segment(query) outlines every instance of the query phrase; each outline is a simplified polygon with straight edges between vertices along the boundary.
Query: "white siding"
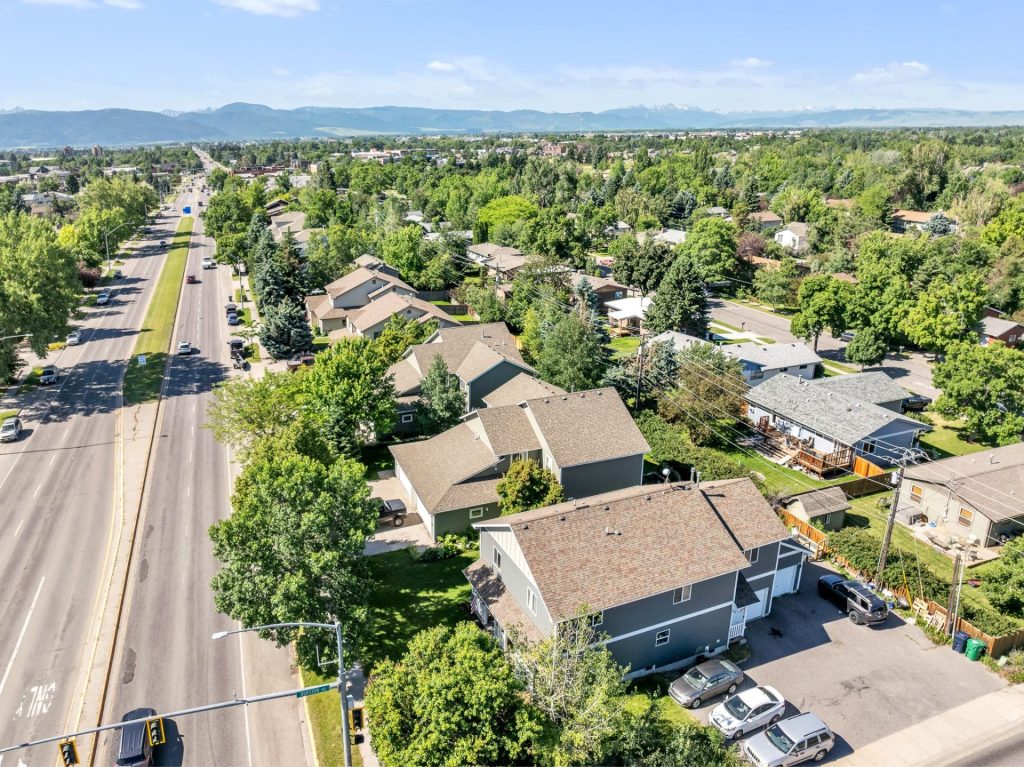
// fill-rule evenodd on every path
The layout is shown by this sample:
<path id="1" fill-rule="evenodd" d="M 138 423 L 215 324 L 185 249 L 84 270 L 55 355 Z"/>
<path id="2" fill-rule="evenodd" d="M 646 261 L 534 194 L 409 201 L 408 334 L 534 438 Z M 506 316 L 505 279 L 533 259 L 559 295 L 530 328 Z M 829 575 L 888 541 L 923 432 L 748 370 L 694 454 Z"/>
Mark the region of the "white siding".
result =
<path id="1" fill-rule="evenodd" d="M 511 529 L 495 527 L 488 530 L 495 542 L 506 554 L 509 558 L 533 584 L 539 595 L 539 590 L 536 586 L 536 581 L 531 571 L 520 546 Z"/>

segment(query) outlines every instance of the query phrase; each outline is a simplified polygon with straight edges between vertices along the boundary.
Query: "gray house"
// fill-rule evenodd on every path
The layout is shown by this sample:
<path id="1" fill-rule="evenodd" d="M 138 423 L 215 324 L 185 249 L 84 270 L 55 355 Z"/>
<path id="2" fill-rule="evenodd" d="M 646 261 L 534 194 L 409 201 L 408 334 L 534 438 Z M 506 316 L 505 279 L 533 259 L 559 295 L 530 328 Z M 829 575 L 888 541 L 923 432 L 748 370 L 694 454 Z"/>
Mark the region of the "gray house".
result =
<path id="1" fill-rule="evenodd" d="M 532 459 L 555 474 L 570 499 L 641 484 L 644 455 L 650 448 L 614 389 L 606 388 L 529 400 L 517 404 L 479 409 L 467 415 L 460 424 L 428 440 L 392 446 L 396 475 L 410 498 L 412 510 L 418 513 L 433 538 L 445 533 L 466 531 L 472 523 L 498 515 L 497 483 L 515 459 Z"/>
<path id="2" fill-rule="evenodd" d="M 930 426 L 901 415 L 882 405 L 854 396 L 852 392 L 865 382 L 863 378 L 846 386 L 834 384 L 845 378 L 856 379 L 854 375 L 808 381 L 782 373 L 747 391 L 747 418 L 759 432 L 784 439 L 787 445 L 796 448 L 795 460 L 799 464 L 820 474 L 852 468 L 856 456 L 862 456 L 873 463 L 885 466 L 891 465 L 908 449 L 916 447 L 921 434 L 930 430 Z"/>
<path id="3" fill-rule="evenodd" d="M 410 432 L 414 430 L 416 404 L 419 398 L 421 383 L 435 357 L 439 355 L 444 359 L 450 373 L 458 378 L 467 401 L 467 412 L 483 406 L 485 398 L 519 375 L 536 376 L 535 370 L 524 361 L 515 343 L 515 339 L 503 322 L 457 327 L 442 327 L 423 343 L 410 347 L 399 361 L 389 369 L 394 379 L 398 400 L 398 420 L 396 432 Z M 542 391 L 534 395 L 539 397 L 552 392 Z"/>
<path id="4" fill-rule="evenodd" d="M 785 373 L 807 379 L 814 378 L 821 359 L 812 349 L 802 343 L 761 344 L 753 342 L 734 344 L 725 344 L 718 348 L 725 354 L 741 362 L 743 378 L 750 386 L 755 386 L 780 373 Z M 674 331 L 666 331 L 652 338 L 653 343 L 664 342 L 671 343 L 678 352 L 693 345 L 707 342 L 696 337 Z"/>
<path id="5" fill-rule="evenodd" d="M 507 647 L 509 634 L 535 640 L 552 635 L 559 623 L 585 612 L 618 662 L 630 666 L 632 677 L 682 667 L 701 657 L 719 654 L 744 635 L 746 624 L 769 613 L 775 597 L 798 590 L 805 551 L 791 540 L 790 534 L 748 478 L 715 482 L 633 487 L 474 524 L 480 535 L 480 559 L 464 572 L 472 587 L 472 610 L 481 622 Z"/>
<path id="6" fill-rule="evenodd" d="M 823 378 L 814 382 L 815 386 L 826 391 L 847 395 L 863 402 L 867 402 L 897 413 L 902 412 L 902 403 L 911 394 L 897 384 L 885 372 L 876 371 Z"/>

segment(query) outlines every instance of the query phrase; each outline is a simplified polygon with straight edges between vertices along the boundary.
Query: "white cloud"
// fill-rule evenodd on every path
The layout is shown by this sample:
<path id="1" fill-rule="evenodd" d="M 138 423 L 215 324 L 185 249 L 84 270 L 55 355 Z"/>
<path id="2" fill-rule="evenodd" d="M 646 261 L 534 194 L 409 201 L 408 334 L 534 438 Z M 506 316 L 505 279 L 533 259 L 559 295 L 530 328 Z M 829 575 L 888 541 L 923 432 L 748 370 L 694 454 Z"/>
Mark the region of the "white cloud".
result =
<path id="1" fill-rule="evenodd" d="M 441 72 L 451 72 L 456 69 L 456 65 L 452 63 L 438 60 L 434 60 L 427 63 L 427 68 L 432 71 Z"/>
<path id="2" fill-rule="evenodd" d="M 138 10 L 144 7 L 139 0 L 104 0 L 104 4 L 126 10 Z"/>
<path id="3" fill-rule="evenodd" d="M 276 77 L 289 77 L 291 73 L 289 69 L 280 67 L 272 69 L 272 74 Z"/>
<path id="4" fill-rule="evenodd" d="M 24 3 L 32 5 L 44 5 L 69 7 L 79 9 L 84 9 L 96 7 L 92 0 L 22 0 Z"/>
<path id="5" fill-rule="evenodd" d="M 741 59 L 734 59 L 729 62 L 733 67 L 752 68 L 763 68 L 771 66 L 774 63 L 770 60 L 763 59 L 751 56 Z"/>
<path id="6" fill-rule="evenodd" d="M 878 67 L 856 73 L 852 78 L 855 82 L 872 85 L 878 85 L 922 78 L 930 75 L 930 67 L 918 61 L 909 61 L 907 62 L 894 62 L 882 67 Z"/>
<path id="7" fill-rule="evenodd" d="M 214 0 L 220 5 L 245 11 L 259 15 L 270 15 L 284 17 L 294 17 L 306 12 L 311 12 L 319 10 L 319 0 Z"/>

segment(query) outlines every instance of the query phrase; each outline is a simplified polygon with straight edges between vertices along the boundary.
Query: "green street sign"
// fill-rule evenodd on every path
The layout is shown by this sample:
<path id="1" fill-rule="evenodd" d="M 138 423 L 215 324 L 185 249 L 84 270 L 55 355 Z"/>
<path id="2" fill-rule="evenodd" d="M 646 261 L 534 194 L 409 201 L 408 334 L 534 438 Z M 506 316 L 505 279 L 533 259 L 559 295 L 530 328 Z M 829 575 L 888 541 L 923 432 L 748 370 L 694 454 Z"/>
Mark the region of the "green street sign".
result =
<path id="1" fill-rule="evenodd" d="M 296 697 L 299 698 L 321 693 L 330 690 L 330 685 L 328 684 L 305 689 L 296 692 Z"/>

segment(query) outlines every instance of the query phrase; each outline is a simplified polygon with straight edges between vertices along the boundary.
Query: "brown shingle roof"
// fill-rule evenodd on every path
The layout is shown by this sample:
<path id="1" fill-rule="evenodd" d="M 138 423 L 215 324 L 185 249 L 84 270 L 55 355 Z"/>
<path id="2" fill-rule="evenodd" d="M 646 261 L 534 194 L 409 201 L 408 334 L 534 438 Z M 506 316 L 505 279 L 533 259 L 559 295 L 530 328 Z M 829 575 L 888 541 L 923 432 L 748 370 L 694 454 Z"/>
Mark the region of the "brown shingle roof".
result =
<path id="1" fill-rule="evenodd" d="M 583 604 L 593 610 L 602 610 L 743 569 L 749 564 L 728 524 L 743 522 L 739 537 L 748 540 L 788 538 L 788 532 L 748 478 L 703 484 L 698 491 L 691 485 L 678 485 L 636 487 L 479 523 L 477 527 L 509 526 L 520 546 L 549 611 L 556 620 L 572 616 Z"/>
<path id="2" fill-rule="evenodd" d="M 515 404 L 503 407 L 490 407 L 475 411 L 470 417 L 478 419 L 495 455 L 500 456 L 539 450 L 542 446 L 524 410 Z"/>
<path id="3" fill-rule="evenodd" d="M 490 613 L 504 630 L 516 627 L 521 630 L 525 639 L 536 643 L 543 638 L 538 628 L 523 612 L 514 598 L 508 591 L 502 581 L 483 560 L 478 560 L 463 572 L 479 597 L 484 600 Z"/>
<path id="4" fill-rule="evenodd" d="M 543 381 L 524 372 L 518 374 L 483 398 L 484 402 L 489 408 L 493 408 L 516 404 L 531 399 L 561 395 L 567 393 L 558 387 Z"/>
<path id="5" fill-rule="evenodd" d="M 536 422 L 558 466 L 562 468 L 648 452 L 651 449 L 613 387 L 529 400 L 526 405 Z"/>
<path id="6" fill-rule="evenodd" d="M 326 292 L 333 298 L 340 296 L 358 287 L 368 281 L 375 280 L 382 287 L 389 284 L 415 294 L 414 289 L 399 278 L 385 272 L 364 267 L 360 267 L 329 284 L 325 288 Z"/>
<path id="7" fill-rule="evenodd" d="M 349 321 L 353 326 L 362 331 L 372 328 L 391 317 L 411 310 L 414 314 L 410 319 L 418 320 L 423 317 L 436 319 L 446 322 L 456 322 L 455 320 L 432 304 L 412 296 L 392 292 L 384 295 L 358 310 L 354 310 L 349 313 Z"/>

